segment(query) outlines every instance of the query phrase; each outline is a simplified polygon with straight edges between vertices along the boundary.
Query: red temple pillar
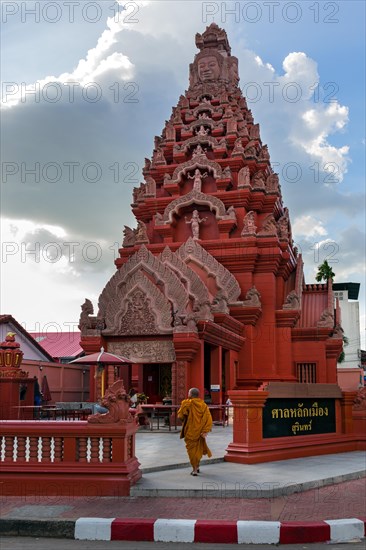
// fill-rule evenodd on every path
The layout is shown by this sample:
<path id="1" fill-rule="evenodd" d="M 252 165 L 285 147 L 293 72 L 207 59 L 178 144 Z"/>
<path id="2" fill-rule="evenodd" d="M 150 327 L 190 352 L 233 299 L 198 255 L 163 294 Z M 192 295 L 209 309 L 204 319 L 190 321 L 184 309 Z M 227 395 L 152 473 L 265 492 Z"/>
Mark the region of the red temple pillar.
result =
<path id="1" fill-rule="evenodd" d="M 262 412 L 269 393 L 264 391 L 248 390 L 233 390 L 228 392 L 229 397 L 234 407 L 233 434 L 233 442 L 229 444 L 225 460 L 232 462 L 243 463 L 248 455 L 252 445 L 258 444 L 263 441 Z"/>

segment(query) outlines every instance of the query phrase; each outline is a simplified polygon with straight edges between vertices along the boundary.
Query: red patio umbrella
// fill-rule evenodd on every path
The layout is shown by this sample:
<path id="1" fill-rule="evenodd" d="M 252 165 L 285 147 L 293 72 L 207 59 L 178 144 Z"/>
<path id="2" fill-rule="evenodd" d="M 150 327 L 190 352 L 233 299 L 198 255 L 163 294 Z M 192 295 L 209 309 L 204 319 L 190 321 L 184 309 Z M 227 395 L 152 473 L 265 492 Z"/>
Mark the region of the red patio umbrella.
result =
<path id="1" fill-rule="evenodd" d="M 103 346 L 100 351 L 95 353 L 78 358 L 70 362 L 70 364 L 76 363 L 91 364 L 89 365 L 96 364 L 101 365 L 106 364 L 113 365 L 111 364 L 127 363 L 131 363 L 131 360 L 125 357 L 116 355 L 112 353 L 105 352 Z"/>
<path id="2" fill-rule="evenodd" d="M 102 347 L 99 352 L 84 356 L 85 357 L 78 358 L 70 362 L 69 364 L 97 365 L 97 375 L 99 372 L 100 375 L 104 374 L 105 370 L 105 365 L 115 365 L 128 363 L 130 364 L 133 362 L 128 358 L 104 351 L 104 348 Z M 102 397 L 104 394 L 104 383 L 102 380 Z"/>

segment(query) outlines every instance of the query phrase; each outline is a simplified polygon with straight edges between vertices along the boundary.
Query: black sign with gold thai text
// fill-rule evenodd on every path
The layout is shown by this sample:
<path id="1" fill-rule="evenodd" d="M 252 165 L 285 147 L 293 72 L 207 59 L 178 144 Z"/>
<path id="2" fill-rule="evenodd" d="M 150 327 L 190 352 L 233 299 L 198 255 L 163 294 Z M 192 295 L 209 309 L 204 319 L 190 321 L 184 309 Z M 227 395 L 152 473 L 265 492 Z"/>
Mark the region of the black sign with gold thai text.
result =
<path id="1" fill-rule="evenodd" d="M 263 412 L 263 438 L 269 438 L 317 434 L 336 432 L 335 405 L 335 399 L 302 398 L 292 399 L 280 398 L 267 399 Z"/>

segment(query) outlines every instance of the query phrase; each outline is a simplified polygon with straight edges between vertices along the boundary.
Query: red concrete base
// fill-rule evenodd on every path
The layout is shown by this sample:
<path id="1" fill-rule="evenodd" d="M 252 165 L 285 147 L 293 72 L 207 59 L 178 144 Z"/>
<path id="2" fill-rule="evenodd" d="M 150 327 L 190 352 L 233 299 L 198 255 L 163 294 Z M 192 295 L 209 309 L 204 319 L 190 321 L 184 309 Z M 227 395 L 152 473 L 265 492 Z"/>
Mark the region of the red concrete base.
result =
<path id="1" fill-rule="evenodd" d="M 353 451 L 366 450 L 366 441 L 352 434 L 353 435 L 330 435 L 308 436 L 299 436 L 295 438 L 285 438 L 268 439 L 262 443 L 244 444 L 230 443 L 226 450 L 225 461 L 246 464 L 252 464 L 312 456 Z"/>
<path id="2" fill-rule="evenodd" d="M 27 468 L 26 473 L 20 472 L 18 467 L 12 473 L 7 466 L 7 472 L 1 472 L 1 493 L 2 497 L 29 495 L 44 497 L 58 496 L 74 497 L 129 496 L 131 487 L 141 478 L 142 474 L 139 469 L 139 462 L 134 458 L 122 465 L 105 468 L 101 465 L 89 466 L 86 471 L 75 471 L 75 467 L 71 468 L 62 468 L 56 473 L 53 468 L 42 467 L 42 474 L 38 468 Z"/>

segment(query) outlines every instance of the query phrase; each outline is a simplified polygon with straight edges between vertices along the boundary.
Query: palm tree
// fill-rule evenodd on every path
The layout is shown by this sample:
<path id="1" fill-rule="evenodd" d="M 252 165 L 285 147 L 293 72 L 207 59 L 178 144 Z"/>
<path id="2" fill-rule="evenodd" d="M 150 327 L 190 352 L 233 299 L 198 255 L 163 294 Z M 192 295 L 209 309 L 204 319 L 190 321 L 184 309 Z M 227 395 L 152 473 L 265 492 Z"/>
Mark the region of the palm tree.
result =
<path id="1" fill-rule="evenodd" d="M 320 281 L 325 280 L 327 283 L 330 278 L 333 281 L 335 274 L 332 269 L 330 265 L 328 263 L 326 259 L 322 264 L 318 266 L 318 272 L 316 276 L 316 281 L 318 282 L 322 282 Z"/>

